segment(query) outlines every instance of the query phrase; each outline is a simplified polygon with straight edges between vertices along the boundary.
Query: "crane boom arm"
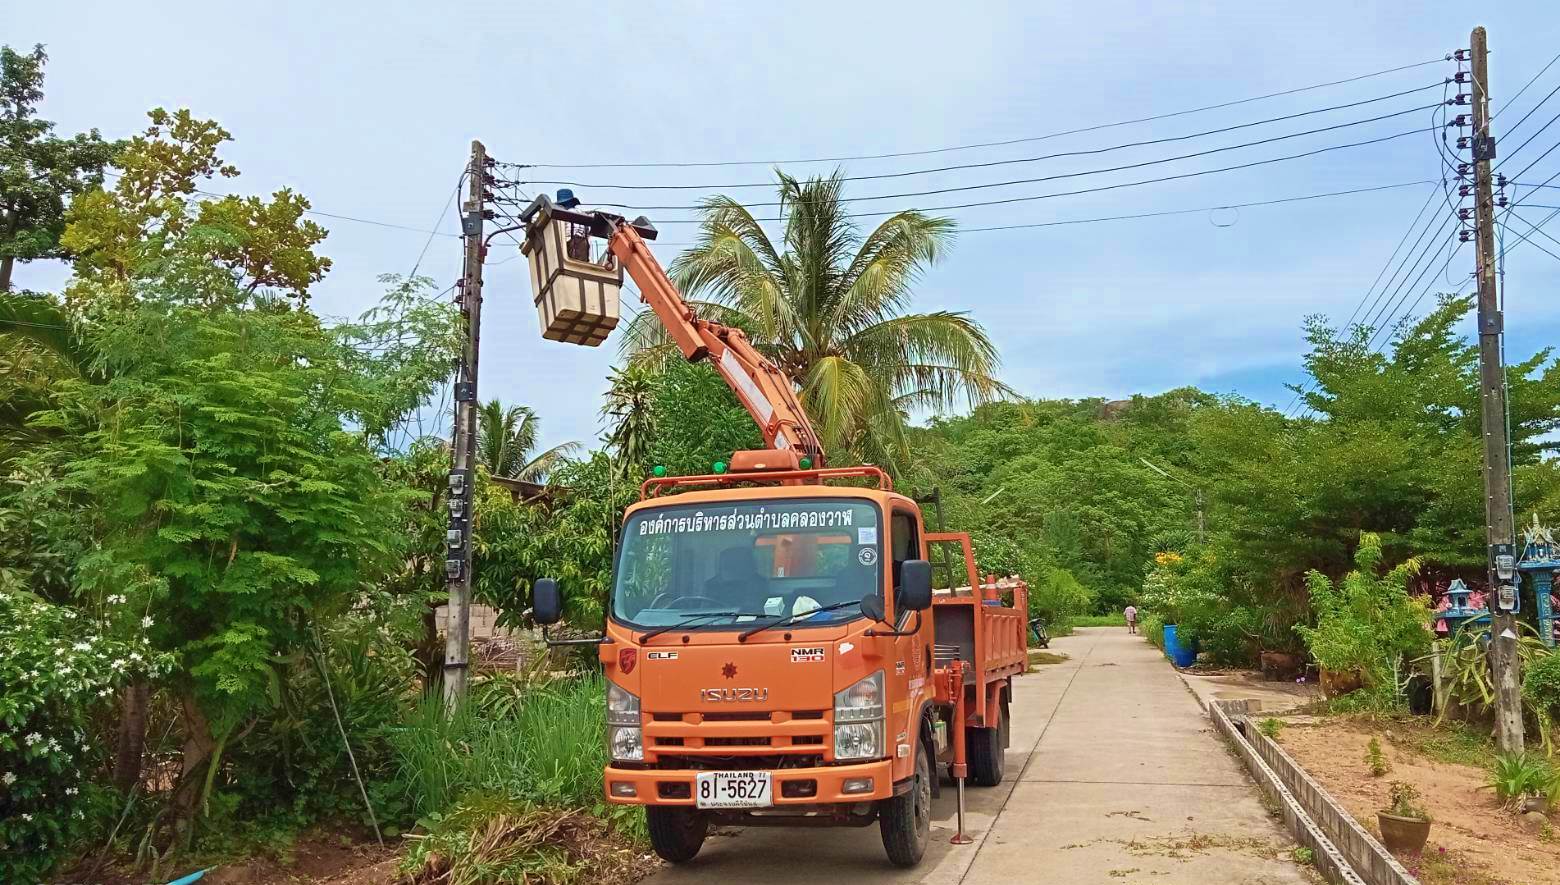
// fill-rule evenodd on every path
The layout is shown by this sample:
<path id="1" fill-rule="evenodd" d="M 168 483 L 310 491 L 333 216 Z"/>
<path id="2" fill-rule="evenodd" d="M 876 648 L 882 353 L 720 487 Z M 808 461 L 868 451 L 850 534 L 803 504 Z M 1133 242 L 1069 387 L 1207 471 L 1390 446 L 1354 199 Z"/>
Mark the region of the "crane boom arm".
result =
<path id="1" fill-rule="evenodd" d="M 825 465 L 820 441 L 796 394 L 790 378 L 751 344 L 742 330 L 696 317 L 636 229 L 629 224 L 617 224 L 609 239 L 609 248 L 638 287 L 642 299 L 653 311 L 687 361 L 709 359 L 757 424 L 769 449 L 792 450 L 811 459 L 817 467 Z"/>

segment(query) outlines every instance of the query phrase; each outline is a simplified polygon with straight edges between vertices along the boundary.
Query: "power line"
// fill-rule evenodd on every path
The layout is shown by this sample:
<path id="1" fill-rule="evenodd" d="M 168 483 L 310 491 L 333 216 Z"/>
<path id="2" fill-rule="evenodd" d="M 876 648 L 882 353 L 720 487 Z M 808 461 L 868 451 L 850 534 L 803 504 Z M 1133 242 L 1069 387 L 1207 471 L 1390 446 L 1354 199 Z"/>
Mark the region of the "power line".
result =
<path id="1" fill-rule="evenodd" d="M 459 238 L 459 235 L 418 228 L 400 224 L 312 209 L 304 209 L 303 214 L 417 233 L 455 238 Z M 193 189 L 192 193 L 216 199 L 222 199 L 240 195 Z M 122 178 L 124 174 L 105 170 L 102 174 L 109 177 Z"/>
<path id="2" fill-rule="evenodd" d="M 1206 106 L 1050 133 L 1043 135 L 998 141 L 889 153 L 791 159 L 708 161 L 696 162 L 562 164 L 558 163 L 498 164 L 514 168 L 556 168 L 579 169 L 630 168 L 681 168 L 735 166 L 764 166 L 832 162 L 847 162 L 920 156 L 1033 142 L 1215 110 L 1369 79 L 1447 61 L 1451 55 L 1364 74 Z"/>
<path id="3" fill-rule="evenodd" d="M 1378 274 L 1376 279 L 1367 290 L 1356 305 L 1348 320 L 1343 325 L 1344 330 L 1349 328 L 1364 306 L 1366 318 L 1372 316 L 1376 309 L 1391 288 L 1394 297 L 1407 280 L 1407 276 L 1394 288 L 1394 281 L 1409 267 L 1417 267 L 1423 259 L 1424 251 L 1410 263 L 1410 257 L 1420 245 L 1438 216 L 1431 215 L 1412 244 L 1403 252 L 1403 246 L 1413 234 L 1420 220 L 1436 194 L 1433 190 L 1427 200 L 1407 229 Z M 1313 385 L 1309 381 L 1301 385 L 1283 411 L 1287 418 Z M 1366 308 L 1366 301 L 1384 275 L 1387 280 L 1374 298 Z M 1395 264 L 1398 264 L 1388 277 L 1387 270 Z M 1401 262 L 1396 258 L 1402 252 Z M 1361 326 L 1369 325 L 1362 321 Z M 1444 218 L 1442 228 L 1445 229 Z"/>
<path id="4" fill-rule="evenodd" d="M 1116 144 L 1103 147 L 1060 152 L 1036 156 L 919 169 L 896 172 L 842 177 L 843 182 L 895 179 L 955 171 L 1032 163 L 1061 158 L 1095 155 L 1133 148 L 1185 141 L 1328 112 L 1360 106 L 1444 87 L 1444 83 L 1433 84 L 1350 103 L 1326 107 L 1183 135 Z M 652 185 L 592 183 L 566 180 L 528 180 L 517 183 L 608 189 L 664 191 L 698 190 L 771 189 L 776 186 L 774 181 L 744 183 Z M 1329 130 L 1340 126 L 1283 136 L 1287 138 Z M 1417 108 L 1389 116 L 1396 116 L 1424 108 Z M 1387 117 L 1378 117 L 1364 122 L 1373 122 Z"/>
<path id="5" fill-rule="evenodd" d="M 1389 190 L 1438 183 L 1434 178 L 1415 181 L 1255 201 L 1107 216 L 1042 222 L 958 228 L 959 234 L 1044 228 L 1206 213 L 1224 210 L 1260 207 Z M 657 241 L 648 241 L 649 245 L 657 247 L 686 248 L 697 244 L 688 242 Z"/>
<path id="6" fill-rule="evenodd" d="M 1553 58 L 1531 78 L 1524 85 L 1520 90 L 1504 103 L 1502 109 L 1491 116 L 1491 123 L 1502 113 L 1513 104 L 1553 65 L 1560 60 L 1560 54 L 1558 54 Z"/>
<path id="7" fill-rule="evenodd" d="M 1519 121 L 1507 130 L 1508 136 L 1518 128 L 1553 96 L 1560 91 L 1560 84 L 1549 93 L 1531 108 L 1528 111 Z"/>
<path id="8" fill-rule="evenodd" d="M 1534 160 L 1520 171 L 1511 177 L 1511 179 L 1517 179 L 1530 170 L 1560 146 L 1560 141 L 1552 145 Z M 1553 180 L 1555 176 L 1551 176 L 1546 182 Z M 1553 123 L 1554 119 L 1549 122 Z M 1556 118 L 1560 118 L 1559 114 Z"/>
<path id="9" fill-rule="evenodd" d="M 1531 240 L 1529 236 L 1533 233 L 1540 234 L 1554 242 L 1560 243 L 1560 241 L 1514 212 L 1507 212 L 1506 218 L 1515 218 L 1520 221 L 1530 229 L 1529 234 L 1516 233 L 1520 242 L 1527 242 L 1554 258 L 1560 261 L 1560 256 L 1538 243 Z M 1509 222 L 1505 222 L 1507 226 L 1509 231 Z"/>
<path id="10" fill-rule="evenodd" d="M 1299 153 L 1212 169 L 1061 192 L 939 206 L 917 207 L 912 210 L 903 209 L 845 214 L 845 218 L 859 218 L 895 215 L 905 211 L 936 212 L 1035 201 L 1102 192 L 1241 170 L 1310 157 L 1334 151 L 1373 145 L 1429 131 L 1429 129 L 1415 129 L 1363 141 L 1325 147 Z M 682 224 L 704 224 L 701 219 L 669 219 L 655 222 L 659 225 Z M 643 209 L 679 209 L 696 210 L 704 207 L 691 206 L 687 207 L 637 207 Z M 785 222 L 785 217 L 764 217 L 753 219 L 759 222 Z M 637 208 L 616 204 L 603 204 L 628 209 Z"/>
<path id="11" fill-rule="evenodd" d="M 1514 156 L 1545 131 L 1558 120 L 1560 120 L 1560 112 L 1550 119 L 1544 126 L 1530 136 L 1520 145 L 1509 153 L 1500 165 L 1503 165 L 1511 160 Z M 1560 91 L 1560 87 L 1557 87 L 1557 91 Z"/>
<path id="12" fill-rule="evenodd" d="M 439 213 L 420 252 L 408 277 L 415 277 L 420 266 L 437 234 L 437 229 L 454 203 L 464 183 L 468 172 L 464 170 L 458 178 L 457 183 L 446 203 Z"/>
<path id="13" fill-rule="evenodd" d="M 1095 169 L 1037 177 L 870 196 L 841 198 L 840 203 L 856 203 L 929 196 L 1027 184 L 1041 183 L 1130 170 L 1185 160 L 1371 123 L 1433 108 L 1437 103 L 1357 121 L 1163 158 Z M 1227 171 L 1311 156 L 1329 151 L 1364 146 L 1432 130 L 1428 129 L 1415 129 L 1389 136 L 1347 144 L 1331 146 L 1307 152 L 1216 170 L 1210 172 Z M 638 205 L 616 202 L 592 202 L 592 205 L 636 211 L 699 211 L 708 207 L 701 205 Z M 764 201 L 742 204 L 747 208 L 781 208 L 795 201 Z M 1155 180 L 1172 180 L 1176 177 Z"/>

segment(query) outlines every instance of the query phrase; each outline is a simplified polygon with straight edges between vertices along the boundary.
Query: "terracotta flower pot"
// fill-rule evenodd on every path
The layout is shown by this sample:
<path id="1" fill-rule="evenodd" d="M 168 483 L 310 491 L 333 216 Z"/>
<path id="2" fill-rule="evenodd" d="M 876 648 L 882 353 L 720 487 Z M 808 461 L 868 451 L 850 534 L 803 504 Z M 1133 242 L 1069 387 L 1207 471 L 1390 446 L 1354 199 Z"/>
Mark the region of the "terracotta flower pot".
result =
<path id="1" fill-rule="evenodd" d="M 1431 821 L 1415 818 L 1402 817 L 1378 811 L 1378 822 L 1384 845 L 1395 855 L 1416 855 L 1422 852 L 1431 828 Z"/>
<path id="2" fill-rule="evenodd" d="M 1334 671 L 1323 668 L 1320 672 L 1320 682 L 1325 696 L 1329 699 L 1339 697 L 1360 689 L 1363 684 L 1363 675 L 1357 670 Z"/>

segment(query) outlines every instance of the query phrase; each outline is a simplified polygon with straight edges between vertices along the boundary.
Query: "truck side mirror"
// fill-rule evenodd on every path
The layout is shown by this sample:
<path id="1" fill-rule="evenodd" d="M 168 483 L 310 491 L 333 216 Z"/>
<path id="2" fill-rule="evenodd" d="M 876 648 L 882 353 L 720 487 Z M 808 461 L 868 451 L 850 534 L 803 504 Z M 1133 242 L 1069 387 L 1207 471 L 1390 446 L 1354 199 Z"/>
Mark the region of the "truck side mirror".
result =
<path id="1" fill-rule="evenodd" d="M 932 605 L 932 571 L 930 562 L 923 559 L 902 561 L 901 568 L 901 584 L 896 597 L 896 606 L 901 609 L 912 611 L 924 611 Z"/>
<path id="2" fill-rule="evenodd" d="M 556 580 L 551 578 L 539 578 L 533 583 L 532 598 L 533 618 L 538 624 L 549 625 L 557 623 L 561 619 L 563 604 L 562 595 Z"/>

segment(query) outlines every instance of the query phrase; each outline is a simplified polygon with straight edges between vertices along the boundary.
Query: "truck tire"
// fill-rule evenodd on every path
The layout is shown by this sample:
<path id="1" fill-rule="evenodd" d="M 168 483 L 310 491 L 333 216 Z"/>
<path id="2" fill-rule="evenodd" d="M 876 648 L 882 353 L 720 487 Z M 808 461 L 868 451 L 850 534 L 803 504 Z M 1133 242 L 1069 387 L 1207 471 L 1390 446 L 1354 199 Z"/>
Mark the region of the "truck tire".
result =
<path id="1" fill-rule="evenodd" d="M 998 726 L 992 727 L 967 729 L 966 740 L 968 751 L 968 768 L 970 779 L 975 786 L 994 787 L 1000 785 L 1005 775 L 1005 757 L 1004 746 L 1007 724 L 1006 717 L 998 706 Z"/>
<path id="2" fill-rule="evenodd" d="M 704 813 L 691 808 L 672 806 L 650 806 L 646 808 L 648 830 L 653 849 L 663 859 L 672 863 L 681 863 L 692 859 L 698 854 L 707 835 L 708 821 Z"/>
<path id="3" fill-rule="evenodd" d="M 932 767 L 924 749 L 917 740 L 914 775 L 910 789 L 901 795 L 882 800 L 879 809 L 880 832 L 887 856 L 894 865 L 905 868 L 916 866 L 922 858 L 930 839 Z"/>

